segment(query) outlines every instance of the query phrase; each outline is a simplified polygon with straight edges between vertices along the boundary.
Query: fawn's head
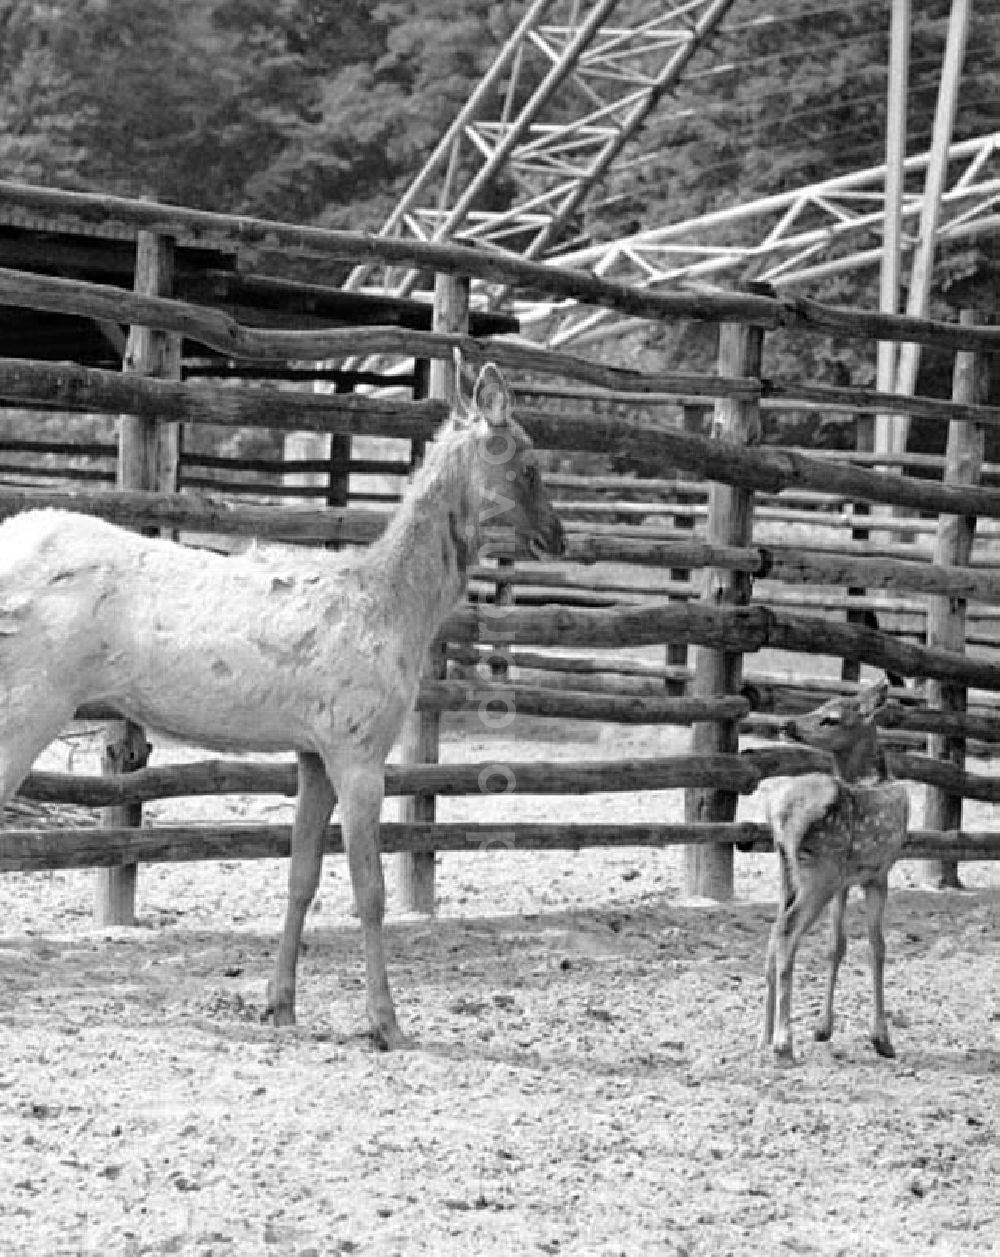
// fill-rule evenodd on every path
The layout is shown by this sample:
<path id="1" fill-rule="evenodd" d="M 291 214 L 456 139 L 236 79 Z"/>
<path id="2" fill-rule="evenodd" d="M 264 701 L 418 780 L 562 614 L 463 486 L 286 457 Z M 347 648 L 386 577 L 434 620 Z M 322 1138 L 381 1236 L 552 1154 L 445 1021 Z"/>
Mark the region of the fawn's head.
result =
<path id="1" fill-rule="evenodd" d="M 495 363 L 487 363 L 479 373 L 470 402 L 461 397 L 461 364 L 456 360 L 458 404 L 478 435 L 477 468 L 482 505 L 478 522 L 479 529 L 501 535 L 501 542 L 495 553 L 538 559 L 560 556 L 565 550 L 564 530 L 543 483 L 539 464 L 530 438 L 513 417 L 512 395 L 504 377 Z"/>
<path id="2" fill-rule="evenodd" d="M 831 753 L 836 762 L 838 775 L 849 782 L 868 776 L 885 776 L 885 767 L 875 723 L 876 713 L 886 705 L 890 683 L 884 678 L 859 690 L 857 694 L 835 698 L 807 713 L 784 722 L 779 729 L 785 738 Z"/>

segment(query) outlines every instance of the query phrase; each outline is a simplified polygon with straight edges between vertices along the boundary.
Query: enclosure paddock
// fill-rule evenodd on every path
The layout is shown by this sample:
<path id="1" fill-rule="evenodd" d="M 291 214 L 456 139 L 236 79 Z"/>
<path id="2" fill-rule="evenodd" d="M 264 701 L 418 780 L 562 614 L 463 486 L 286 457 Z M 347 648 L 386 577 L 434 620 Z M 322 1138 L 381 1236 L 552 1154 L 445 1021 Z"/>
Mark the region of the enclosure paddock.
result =
<path id="1" fill-rule="evenodd" d="M 360 1045 L 364 996 L 343 862 L 328 861 L 306 934 L 298 1027 L 261 1026 L 284 901 L 295 765 L 160 747 L 100 705 L 29 774 L 0 831 L 0 1141 L 0 1231 L 10 1252 L 480 1252 L 855 1252 L 860 1234 L 875 1253 L 987 1253 L 995 1243 L 998 1124 L 996 801 L 1000 786 L 984 765 L 1000 740 L 992 611 L 1000 594 L 993 532 L 1000 508 L 976 443 L 1000 413 L 982 402 L 980 369 L 1000 334 L 983 323 L 912 322 L 759 294 L 655 294 L 474 249 L 428 245 L 0 184 L 0 231 L 28 243 L 22 269 L 0 271 L 0 300 L 63 329 L 56 360 L 0 358 L 0 515 L 59 506 L 230 552 L 255 539 L 329 548 L 370 543 L 384 530 L 387 504 L 361 478 L 413 470 L 450 406 L 443 369 L 457 344 L 470 362 L 496 360 L 515 386 L 515 415 L 541 451 L 552 495 L 567 501 L 567 556 L 541 580 L 527 564 L 486 561 L 473 574 L 473 600 L 449 618 L 429 654 L 413 717 L 386 774 L 385 850 L 399 852 L 385 947 L 415 1051 L 376 1056 Z M 763 801 L 775 778 L 815 770 L 813 753 L 764 739 L 769 725 L 854 688 L 862 668 L 898 672 L 882 726 L 893 770 L 917 804 L 905 856 L 959 865 L 970 891 L 929 894 L 909 857 L 896 867 L 887 913 L 887 1007 L 900 1055 L 875 1065 L 865 1036 L 869 977 L 852 908 L 833 1042 L 804 1044 L 798 1069 L 779 1072 L 754 1051 L 776 878 Z M 657 318 L 721 322 L 718 370 L 635 372 L 506 340 L 514 324 L 470 313 L 466 278 Z M 960 353 L 951 401 L 900 398 L 769 375 L 766 348 L 774 335 L 920 339 Z M 337 268 L 375 258 L 437 274 L 435 301 L 387 306 L 332 287 Z M 771 406 L 851 420 L 859 451 L 849 458 L 760 444 Z M 948 453 L 930 466 L 869 458 L 870 419 L 911 411 L 948 428 Z M 307 268 L 318 313 L 308 326 L 247 301 L 260 278 L 291 284 Z M 191 297 L 209 267 L 245 305 L 247 322 Z M 814 935 L 799 951 L 802 1020 L 826 962 Z M 81 353 L 101 324 L 131 325 L 128 352 Z M 134 243 L 136 273 L 95 285 L 91 262 L 121 256 Z M 42 274 L 38 238 L 58 240 L 62 275 Z"/>
<path id="2" fill-rule="evenodd" d="M 473 600 L 447 620 L 428 657 L 416 706 L 385 788 L 404 802 L 382 828 L 383 848 L 402 853 L 402 906 L 433 910 L 435 853 L 493 849 L 495 825 L 446 820 L 445 799 L 596 794 L 684 791 L 683 818 L 593 822 L 594 802 L 571 802 L 546 822 L 511 821 L 504 838 L 520 850 L 683 844 L 687 892 L 723 899 L 732 894 L 740 848 L 766 849 L 768 829 L 736 808 L 773 778 L 816 768 L 807 750 L 746 742 L 773 718 L 802 708 L 826 658 L 836 659 L 843 676 L 822 679 L 848 693 L 861 667 L 889 670 L 911 684 L 894 690 L 884 718 L 895 775 L 927 789 L 926 821 L 910 834 L 903 856 L 936 861 L 935 878 L 953 880 L 961 860 L 995 858 L 1000 848 L 991 825 L 969 827 L 961 802 L 1000 797 L 997 781 L 965 764 L 966 747 L 986 756 L 1000 737 L 992 702 L 1000 677 L 986 612 L 1000 593 L 992 531 L 1000 514 L 1000 491 L 982 484 L 982 431 L 1000 421 L 1000 411 L 984 404 L 982 362 L 1000 343 L 1000 333 L 967 313 L 961 322 L 897 319 L 761 293 L 657 294 L 457 246 L 435 246 L 216 215 L 148 203 L 2 185 L 6 205 L 21 230 L 85 231 L 90 250 L 127 237 L 136 247 L 134 291 L 89 281 L 84 256 L 67 278 L 25 268 L 0 272 L 0 301 L 79 321 L 110 319 L 134 327 L 120 373 L 93 364 L 0 358 L 0 393 L 22 418 L 13 442 L 44 412 L 61 414 L 60 457 L 83 415 L 122 415 L 115 490 L 32 479 L 31 468 L 53 469 L 37 440 L 21 453 L 25 483 L 0 485 L 0 514 L 57 504 L 141 529 L 178 531 L 208 546 L 239 547 L 247 536 L 326 546 L 371 543 L 385 527 L 385 506 L 359 496 L 358 479 L 375 465 L 353 451 L 360 437 L 390 437 L 402 443 L 387 465 L 415 467 L 449 405 L 445 368 L 457 346 L 473 362 L 491 358 L 526 392 L 515 413 L 544 456 L 554 485 L 562 460 L 589 453 L 628 469 L 628 502 L 662 503 L 664 480 L 709 485 L 686 520 L 570 518 L 566 557 L 548 585 L 523 566 L 497 560 L 476 570 Z M 0 846 L 0 869 L 102 866 L 99 919 L 125 923 L 133 917 L 134 861 L 262 858 L 287 852 L 291 832 L 281 824 L 142 826 L 140 808 L 162 798 L 240 791 L 286 794 L 295 788 L 288 767 L 215 762 L 148 767 L 141 729 L 114 725 L 104 776 L 31 773 L 21 794 L 53 810 L 75 804 L 106 809 L 102 829 L 7 828 Z M 512 323 L 487 326 L 470 313 L 469 279 L 571 297 L 647 319 L 711 321 L 721 326 L 716 372 L 640 372 L 503 339 Z M 184 299 L 171 278 L 209 257 L 239 274 L 255 266 L 265 238 L 272 268 L 383 259 L 437 271 L 434 306 L 400 308 L 400 327 L 360 325 L 374 313 L 356 293 L 349 312 L 335 295 L 309 328 L 238 323 L 225 310 Z M 766 375 L 766 347 L 778 328 L 782 336 L 917 340 L 957 352 L 953 399 L 905 398 Z M 939 480 L 761 443 L 762 415 L 772 405 L 854 417 L 862 453 L 874 415 L 934 417 L 949 434 Z M 549 721 L 609 723 L 621 733 L 599 764 L 544 758 L 438 764 L 441 724 L 458 712 L 495 728 L 521 709 Z M 321 475 L 325 501 L 293 505 L 266 490 L 285 476 L 281 456 L 227 460 L 192 443 L 237 433 L 323 436 L 323 455 L 293 460 L 288 475 Z M 678 753 L 619 754 L 631 725 L 692 727 L 691 745 Z M 607 668 L 600 690 L 549 683 L 573 657 Z M 754 670 L 766 651 L 800 652 L 792 683 Z M 315 377 L 338 392 L 310 392 L 303 363 L 349 357 L 350 370 Z M 664 682 L 658 693 L 629 694 L 623 654 Z M 405 360 L 393 394 L 357 391 L 388 380 L 376 354 Z M 199 476 L 218 473 L 218 492 L 185 489 L 187 449 Z M 918 645 L 905 618 L 914 602 L 924 608 Z M 606 490 L 606 466 L 586 495 L 595 503 Z M 823 532 L 834 510 L 851 525 Z M 106 450 L 72 459 L 84 471 Z M 76 713 L 93 720 L 115 714 L 99 708 Z M 326 834 L 331 851 L 341 844 L 336 824 Z M 537 391 L 555 376 L 559 396 Z M 698 426 L 711 410 L 711 436 Z M 532 659 L 527 678 L 517 655 Z"/>

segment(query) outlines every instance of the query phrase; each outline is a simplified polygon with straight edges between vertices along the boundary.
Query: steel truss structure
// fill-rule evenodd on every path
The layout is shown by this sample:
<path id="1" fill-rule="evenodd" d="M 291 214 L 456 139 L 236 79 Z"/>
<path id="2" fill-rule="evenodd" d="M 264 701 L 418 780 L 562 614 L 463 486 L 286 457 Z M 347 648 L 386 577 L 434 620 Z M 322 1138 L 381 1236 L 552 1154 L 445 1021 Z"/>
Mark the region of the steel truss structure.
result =
<path id="1" fill-rule="evenodd" d="M 811 283 L 830 275 L 878 265 L 881 256 L 886 167 L 872 167 L 761 200 L 596 245 L 580 233 L 581 208 L 610 175 L 618 176 L 645 162 L 642 128 L 694 67 L 701 74 L 726 69 L 725 44 L 734 33 L 773 21 L 756 6 L 739 6 L 740 27 L 724 23 L 736 0 L 534 0 L 380 233 L 428 241 L 473 243 L 647 288 L 763 279 L 779 287 Z M 1000 228 L 1000 132 L 952 145 L 937 237 L 953 240 Z M 552 346 L 582 345 L 622 334 L 637 321 L 575 305 L 540 302 L 514 306 L 527 335 Z M 927 154 L 907 160 L 903 212 L 904 250 L 916 243 Z M 348 288 L 373 287 L 402 297 L 415 289 L 418 273 L 383 270 L 361 266 L 348 279 Z M 505 289 L 475 288 L 476 305 L 490 310 L 508 301 Z M 677 106 L 658 125 L 684 120 L 689 112 Z"/>
<path id="2" fill-rule="evenodd" d="M 676 87 L 690 62 L 705 47 L 736 0 L 592 0 L 535 0 L 380 233 L 433 241 L 455 239 L 503 248 L 525 258 L 547 258 L 569 246 L 575 214 L 613 165 L 630 160 L 626 149 L 665 95 Z M 502 210 L 483 209 L 483 202 L 500 176 L 513 192 Z M 413 290 L 414 274 L 387 276 L 384 287 L 399 296 Z M 350 288 L 378 281 L 373 268 L 359 268 L 349 279 Z M 468 171 L 470 156 L 475 170 L 463 185 L 458 171 Z"/>
<path id="3" fill-rule="evenodd" d="M 758 280 L 779 288 L 805 285 L 837 274 L 877 266 L 881 261 L 886 167 L 878 166 L 686 221 L 565 254 L 554 263 L 586 270 L 606 278 L 648 288 Z M 949 151 L 948 184 L 942 195 L 938 242 L 956 241 L 1000 230 L 1000 131 L 953 145 Z M 538 303 L 518 309 L 525 330 L 544 329 L 546 343 L 553 347 L 575 342 L 579 345 L 619 334 L 639 321 L 619 318 L 610 312 Z M 903 191 L 903 251 L 916 247 L 923 200 L 923 180 L 930 158 L 926 153 L 905 162 L 906 174 L 913 183 Z"/>

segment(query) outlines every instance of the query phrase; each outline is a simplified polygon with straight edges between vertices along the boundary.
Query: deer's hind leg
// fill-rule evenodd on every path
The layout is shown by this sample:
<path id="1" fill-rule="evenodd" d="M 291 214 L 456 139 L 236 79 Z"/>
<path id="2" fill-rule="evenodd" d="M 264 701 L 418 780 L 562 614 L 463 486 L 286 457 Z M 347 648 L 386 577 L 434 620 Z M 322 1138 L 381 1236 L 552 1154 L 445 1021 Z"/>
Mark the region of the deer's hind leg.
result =
<path id="1" fill-rule="evenodd" d="M 772 1046 L 775 1020 L 778 939 L 783 926 L 784 918 L 794 899 L 794 894 L 789 867 L 790 856 L 780 843 L 776 843 L 778 859 L 779 880 L 778 913 L 769 937 L 765 963 L 765 999 L 764 1018 L 758 1047 L 762 1052 Z"/>
<path id="2" fill-rule="evenodd" d="M 871 1039 L 877 1054 L 890 1059 L 896 1055 L 891 1041 L 884 1006 L 884 966 L 886 950 L 883 925 L 884 911 L 888 894 L 888 872 L 865 884 L 864 888 L 871 958 L 871 967 L 873 987 L 873 1016 Z"/>
<path id="3" fill-rule="evenodd" d="M 834 1016 L 834 998 L 839 969 L 846 951 L 845 915 L 849 890 L 845 887 L 833 896 L 830 907 L 830 943 L 826 992 L 823 1011 L 814 1031 L 814 1036 L 817 1041 L 824 1042 L 829 1040 L 832 1035 Z"/>
<path id="4" fill-rule="evenodd" d="M 295 1024 L 295 1007 L 296 967 L 306 915 L 315 895 L 321 872 L 325 831 L 336 797 L 320 756 L 304 752 L 298 756 L 298 795 L 292 836 L 286 914 L 273 975 L 268 984 L 266 1014 L 271 1016 L 276 1026 Z"/>
<path id="5" fill-rule="evenodd" d="M 797 884 L 794 899 L 776 921 L 773 934 L 776 994 L 775 1028 L 772 1043 L 775 1056 L 779 1059 L 789 1061 L 793 1059 L 791 1016 L 793 973 L 796 954 L 804 936 L 811 929 L 839 887 L 823 875 L 825 870 L 820 867 L 805 868 L 800 863 L 796 880 Z"/>

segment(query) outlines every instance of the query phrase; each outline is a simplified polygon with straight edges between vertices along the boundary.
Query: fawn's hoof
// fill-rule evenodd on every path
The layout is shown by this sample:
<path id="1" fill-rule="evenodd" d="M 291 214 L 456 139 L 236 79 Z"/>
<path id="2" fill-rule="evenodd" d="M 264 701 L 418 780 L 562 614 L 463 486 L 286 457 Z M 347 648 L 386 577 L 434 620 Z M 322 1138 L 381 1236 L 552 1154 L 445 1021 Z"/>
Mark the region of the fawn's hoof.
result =
<path id="1" fill-rule="evenodd" d="M 832 1027 L 824 1023 L 820 1023 L 815 1027 L 813 1032 L 814 1040 L 818 1042 L 829 1042 L 832 1036 Z"/>
<path id="2" fill-rule="evenodd" d="M 896 1054 L 893 1046 L 887 1034 L 872 1034 L 871 1039 L 872 1043 L 878 1055 L 884 1058 L 894 1058 Z"/>

